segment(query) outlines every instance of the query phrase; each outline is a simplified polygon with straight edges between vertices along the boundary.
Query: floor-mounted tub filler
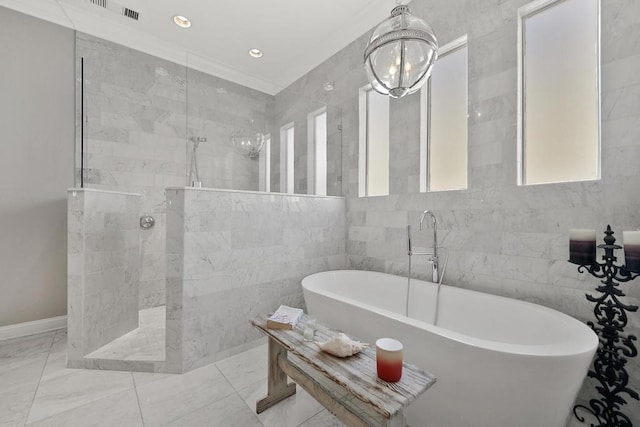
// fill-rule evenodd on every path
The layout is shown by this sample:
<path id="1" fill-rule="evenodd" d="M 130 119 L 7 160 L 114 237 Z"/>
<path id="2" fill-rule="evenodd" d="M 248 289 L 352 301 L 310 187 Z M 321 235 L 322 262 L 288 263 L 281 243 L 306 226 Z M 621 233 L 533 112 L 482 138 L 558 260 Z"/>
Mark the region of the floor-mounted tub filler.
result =
<path id="1" fill-rule="evenodd" d="M 443 285 L 440 291 L 438 326 L 432 325 L 435 306 L 428 302 L 434 300 L 438 287 L 430 282 L 412 280 L 409 316 L 404 316 L 407 290 L 407 278 L 382 273 L 363 271 L 330 271 L 307 276 L 302 282 L 304 297 L 309 313 L 323 323 L 371 343 L 382 336 L 399 339 L 404 344 L 404 359 L 436 375 L 437 383 L 408 409 L 408 424 L 414 427 L 564 427 L 598 344 L 597 336 L 586 325 L 563 313 L 531 303 Z"/>

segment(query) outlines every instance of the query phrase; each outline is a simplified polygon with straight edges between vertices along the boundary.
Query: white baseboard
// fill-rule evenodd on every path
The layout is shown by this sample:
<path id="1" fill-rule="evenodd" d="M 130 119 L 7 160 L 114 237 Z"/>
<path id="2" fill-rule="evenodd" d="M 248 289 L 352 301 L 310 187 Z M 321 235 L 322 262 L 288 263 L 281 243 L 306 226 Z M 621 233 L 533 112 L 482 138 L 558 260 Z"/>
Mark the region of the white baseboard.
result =
<path id="1" fill-rule="evenodd" d="M 67 327 L 67 315 L 38 320 L 0 327 L 0 341 L 13 338 L 17 338 L 35 334 L 45 332 L 61 329 Z"/>

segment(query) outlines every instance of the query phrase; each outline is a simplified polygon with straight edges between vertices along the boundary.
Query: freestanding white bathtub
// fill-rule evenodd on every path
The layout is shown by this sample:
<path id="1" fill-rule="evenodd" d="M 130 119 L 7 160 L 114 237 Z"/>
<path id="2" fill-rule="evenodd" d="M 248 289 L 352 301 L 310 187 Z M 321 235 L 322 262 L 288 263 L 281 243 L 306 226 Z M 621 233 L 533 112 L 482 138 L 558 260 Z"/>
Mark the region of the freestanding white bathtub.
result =
<path id="1" fill-rule="evenodd" d="M 436 290 L 434 283 L 411 280 L 409 316 L 405 316 L 407 278 L 369 271 L 330 271 L 311 275 L 301 280 L 308 313 L 323 323 L 371 343 L 382 337 L 397 338 L 403 343 L 405 360 L 433 373 L 438 382 L 409 407 L 407 416 L 410 427 L 564 427 L 598 344 L 597 336 L 585 325 L 572 317 L 548 308 L 521 301 L 443 285 L 440 292 L 440 302 L 437 326 L 433 325 Z"/>

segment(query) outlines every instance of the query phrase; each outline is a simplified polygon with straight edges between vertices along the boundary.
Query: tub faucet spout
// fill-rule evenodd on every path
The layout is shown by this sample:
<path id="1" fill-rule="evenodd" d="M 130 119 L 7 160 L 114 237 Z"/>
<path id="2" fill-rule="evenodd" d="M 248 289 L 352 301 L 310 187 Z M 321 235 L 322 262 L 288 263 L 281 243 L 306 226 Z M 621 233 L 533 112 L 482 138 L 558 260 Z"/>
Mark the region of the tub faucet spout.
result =
<path id="1" fill-rule="evenodd" d="M 437 221 L 435 216 L 433 212 L 429 210 L 426 210 L 422 213 L 419 225 L 419 230 L 424 230 L 424 221 L 426 216 L 430 217 L 432 221 L 433 233 L 433 254 L 430 260 L 432 264 L 432 279 L 434 283 L 439 283 L 439 259 L 438 252 L 437 229 Z"/>

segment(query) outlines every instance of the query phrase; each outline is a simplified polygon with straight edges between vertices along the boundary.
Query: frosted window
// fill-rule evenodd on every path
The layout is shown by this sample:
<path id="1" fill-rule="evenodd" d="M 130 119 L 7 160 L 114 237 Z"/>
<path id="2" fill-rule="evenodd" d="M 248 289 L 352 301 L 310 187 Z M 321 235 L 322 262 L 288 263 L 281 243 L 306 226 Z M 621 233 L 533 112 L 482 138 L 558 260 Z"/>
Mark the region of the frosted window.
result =
<path id="1" fill-rule="evenodd" d="M 361 188 L 361 195 L 372 196 L 389 195 L 389 98 L 370 89 L 361 92 L 361 108 L 364 107 L 364 115 L 361 111 L 361 119 L 365 121 L 364 126 L 361 125 L 361 132 L 364 131 L 364 147 L 361 143 L 361 169 L 364 164 L 364 174 L 360 174 L 365 184 L 364 189 Z"/>
<path id="2" fill-rule="evenodd" d="M 519 10 L 520 20 L 520 106 L 522 121 L 519 125 L 520 146 L 519 150 L 520 184 L 535 184 L 599 179 L 599 0 L 565 0 L 552 3 L 544 2 L 537 9 L 525 6 Z"/>
<path id="3" fill-rule="evenodd" d="M 280 187 L 282 192 L 290 193 L 294 193 L 294 125 L 292 123 L 281 128 L 280 134 L 281 142 L 280 146 L 281 148 L 281 183 Z"/>
<path id="4" fill-rule="evenodd" d="M 327 114 L 324 108 L 308 115 L 308 139 L 309 137 L 308 152 L 310 153 L 308 167 L 309 165 L 309 193 L 319 195 L 327 195 Z"/>
<path id="5" fill-rule="evenodd" d="M 434 191 L 467 189 L 467 53 L 467 48 L 464 44 L 447 52 L 444 46 L 445 53 L 440 56 L 433 70 L 428 87 L 428 100 L 429 104 L 427 121 L 429 130 L 428 141 L 428 191 Z"/>
<path id="6" fill-rule="evenodd" d="M 266 135 L 263 149 L 259 152 L 259 191 L 271 192 L 270 179 L 270 173 L 271 151 L 271 140 L 270 135 Z"/>

